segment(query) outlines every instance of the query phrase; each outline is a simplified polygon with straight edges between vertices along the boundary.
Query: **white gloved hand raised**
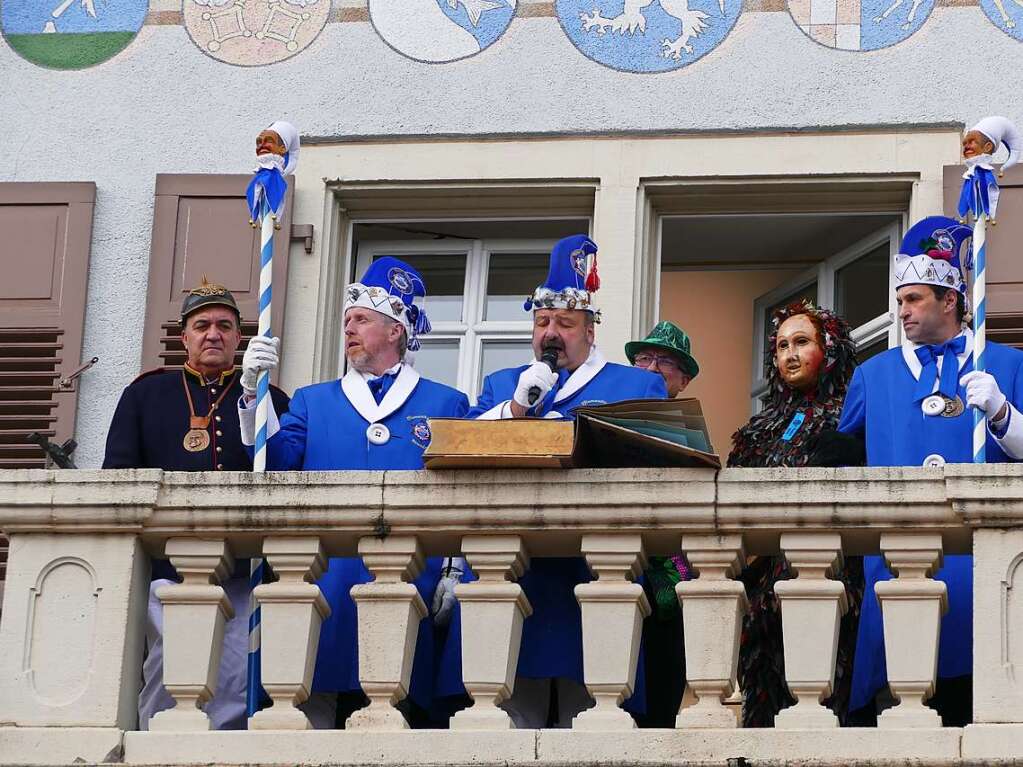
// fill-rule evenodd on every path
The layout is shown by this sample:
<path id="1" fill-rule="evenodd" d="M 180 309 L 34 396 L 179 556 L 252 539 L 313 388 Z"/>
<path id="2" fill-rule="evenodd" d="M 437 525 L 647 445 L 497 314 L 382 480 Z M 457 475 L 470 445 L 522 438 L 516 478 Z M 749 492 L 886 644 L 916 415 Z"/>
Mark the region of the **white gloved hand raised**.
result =
<path id="1" fill-rule="evenodd" d="M 255 336 L 250 339 L 243 357 L 242 366 L 241 384 L 246 395 L 255 395 L 258 376 L 261 370 L 273 370 L 279 365 L 279 355 L 280 339 L 276 337 Z"/>
<path id="2" fill-rule="evenodd" d="M 1002 410 L 1006 403 L 1006 397 L 1000 390 L 996 381 L 992 375 L 985 372 L 973 371 L 961 377 L 961 382 L 966 391 L 967 405 L 977 408 L 984 412 L 989 420 L 998 420 L 996 416 L 1003 415 Z"/>
<path id="3" fill-rule="evenodd" d="M 458 565 L 462 560 L 455 558 L 447 560 L 444 572 L 438 583 L 433 596 L 431 611 L 434 616 L 435 625 L 441 627 L 446 626 L 450 621 L 452 611 L 457 600 L 454 591 L 456 585 L 461 582 L 463 570 Z"/>
<path id="4" fill-rule="evenodd" d="M 558 381 L 558 376 L 545 362 L 535 361 L 520 374 L 515 391 L 512 399 L 521 406 L 528 409 L 540 402 Z M 536 386 L 540 391 L 539 397 L 534 402 L 530 403 L 529 398 L 530 389 Z"/>

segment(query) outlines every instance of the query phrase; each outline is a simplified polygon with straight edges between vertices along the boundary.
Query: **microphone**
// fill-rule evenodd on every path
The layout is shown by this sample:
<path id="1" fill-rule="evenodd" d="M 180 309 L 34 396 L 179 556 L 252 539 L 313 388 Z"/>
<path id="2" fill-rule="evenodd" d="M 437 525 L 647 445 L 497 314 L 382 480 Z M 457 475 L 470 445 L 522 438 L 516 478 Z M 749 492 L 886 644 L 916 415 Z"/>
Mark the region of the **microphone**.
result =
<path id="1" fill-rule="evenodd" d="M 556 373 L 559 350 L 554 347 L 547 347 L 543 349 L 540 361 L 547 364 L 551 371 Z M 541 390 L 539 386 L 534 386 L 529 389 L 528 396 L 529 407 L 533 407 L 540 396 Z"/>

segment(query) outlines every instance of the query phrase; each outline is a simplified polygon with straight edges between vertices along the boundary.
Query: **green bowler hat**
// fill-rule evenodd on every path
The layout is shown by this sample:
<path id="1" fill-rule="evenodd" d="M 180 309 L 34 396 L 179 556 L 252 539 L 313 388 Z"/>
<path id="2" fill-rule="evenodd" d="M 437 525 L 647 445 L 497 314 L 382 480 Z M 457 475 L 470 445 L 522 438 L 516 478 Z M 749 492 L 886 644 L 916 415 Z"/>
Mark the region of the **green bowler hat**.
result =
<path id="1" fill-rule="evenodd" d="M 691 353 L 691 344 L 689 336 L 680 328 L 670 321 L 661 321 L 648 333 L 647 337 L 639 341 L 632 341 L 625 344 L 625 354 L 633 365 L 636 354 L 644 349 L 653 348 L 661 349 L 674 353 L 680 360 L 682 368 L 687 375 L 694 377 L 699 373 L 699 365 Z"/>

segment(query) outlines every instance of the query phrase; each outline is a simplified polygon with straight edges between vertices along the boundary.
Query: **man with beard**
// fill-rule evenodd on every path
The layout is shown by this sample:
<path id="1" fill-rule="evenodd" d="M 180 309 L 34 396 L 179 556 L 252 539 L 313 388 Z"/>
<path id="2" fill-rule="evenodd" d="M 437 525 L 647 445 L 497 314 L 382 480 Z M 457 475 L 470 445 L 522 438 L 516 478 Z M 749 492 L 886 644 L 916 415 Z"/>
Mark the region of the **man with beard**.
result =
<path id="1" fill-rule="evenodd" d="M 597 245 L 586 235 L 576 235 L 560 240 L 551 251 L 548 279 L 527 298 L 523 309 L 533 312 L 533 362 L 519 367 L 500 370 L 486 377 L 477 405 L 469 412 L 469 418 L 494 419 L 527 417 L 572 418 L 574 407 L 643 398 L 665 399 L 667 394 L 663 379 L 655 373 L 607 361 L 595 344 L 595 327 L 600 318 L 592 297 L 599 287 L 596 270 Z M 593 579 L 583 558 L 533 558 L 520 583 L 534 611 L 524 624 L 514 694 L 503 704 L 518 728 L 569 727 L 573 717 L 590 704 L 590 698 L 583 684 L 581 614 L 574 592 L 575 585 Z M 452 614 L 451 641 L 459 641 L 460 626 L 456 611 Z M 457 578 L 447 578 L 440 584 L 453 590 Z"/>
<path id="2" fill-rule="evenodd" d="M 396 258 L 384 257 L 371 264 L 360 282 L 350 285 L 345 291 L 344 318 L 345 353 L 349 369 L 342 378 L 300 388 L 295 393 L 289 412 L 280 418 L 271 410 L 267 427 L 267 470 L 410 470 L 423 468 L 422 454 L 431 441 L 429 417 L 462 417 L 468 409 L 467 396 L 450 387 L 421 377 L 405 359 L 406 352 L 420 348 L 420 336 L 432 330 L 425 313 L 415 300 L 426 296 L 426 287 L 418 271 Z M 349 593 L 352 586 L 372 580 L 359 557 L 331 558 L 328 570 L 318 583 L 332 611 L 322 625 L 312 691 L 342 694 L 338 717 L 343 721 L 344 713 L 360 707 L 364 699 L 358 679 L 356 606 Z M 279 360 L 279 339 L 254 337 L 242 361 L 245 395 L 238 405 L 244 444 L 252 446 L 255 440 L 255 388 L 259 370 L 276 368 Z M 434 657 L 432 620 L 420 628 L 408 698 L 418 707 L 410 712 L 413 724 L 425 723 L 425 711 L 431 707 Z M 441 558 L 429 558 L 424 573 L 414 582 L 429 604 L 441 575 Z"/>

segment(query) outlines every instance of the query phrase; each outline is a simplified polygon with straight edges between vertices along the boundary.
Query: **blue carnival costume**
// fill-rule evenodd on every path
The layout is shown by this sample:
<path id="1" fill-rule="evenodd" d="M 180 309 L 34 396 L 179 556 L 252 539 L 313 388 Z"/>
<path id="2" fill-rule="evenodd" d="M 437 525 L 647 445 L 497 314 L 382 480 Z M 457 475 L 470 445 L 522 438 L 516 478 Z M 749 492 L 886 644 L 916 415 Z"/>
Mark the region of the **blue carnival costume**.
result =
<path id="1" fill-rule="evenodd" d="M 584 558 L 531 558 L 529 569 L 519 581 L 533 609 L 533 614 L 523 624 L 517 676 L 536 679 L 565 678 L 583 682 L 581 614 L 574 592 L 575 585 L 593 580 Z M 594 346 L 587 360 L 574 371 L 559 370 L 554 388 L 529 411 L 529 415 L 573 418 L 573 408 L 632 399 L 664 399 L 668 395 L 662 376 L 648 371 L 608 362 Z M 599 312 L 592 306 L 592 294 L 600 284 L 595 278 L 596 244 L 583 234 L 560 240 L 552 250 L 548 278 L 526 301 L 524 309 L 577 309 L 591 312 L 599 323 Z M 486 377 L 477 405 L 469 413 L 469 417 L 485 419 L 510 418 L 510 403 L 521 373 L 530 366 L 525 365 L 498 371 Z M 460 647 L 458 613 L 452 618 L 451 637 L 445 651 Z M 637 688 L 631 700 L 641 710 L 643 706 L 643 672 L 641 666 L 636 677 Z M 439 694 L 452 692 L 439 688 Z"/>
<path id="2" fill-rule="evenodd" d="M 377 378 L 350 368 L 342 379 L 297 389 L 288 413 L 279 420 L 270 413 L 267 468 L 271 470 L 413 470 L 423 468 L 422 453 L 431 441 L 428 417 L 463 417 L 469 408 L 466 396 L 453 388 L 423 378 L 410 366 L 401 362 Z M 318 583 L 333 612 L 322 625 L 313 683 L 314 692 L 346 692 L 359 690 L 356 606 L 349 593 L 352 586 L 372 580 L 370 574 L 359 558 L 331 558 L 328 570 Z M 369 308 L 401 323 L 407 332 L 409 350 L 419 349 L 418 334 L 430 331 L 429 322 L 413 299 L 426 295 L 422 278 L 411 266 L 388 256 L 373 262 L 361 281 L 346 289 L 345 312 L 354 307 Z M 425 709 L 432 703 L 434 649 L 432 619 L 425 618 L 419 632 L 409 697 Z M 431 558 L 415 584 L 428 605 L 440 576 L 442 558 Z M 244 441 L 250 445 L 254 442 L 254 406 L 241 410 Z"/>
<path id="3" fill-rule="evenodd" d="M 972 462 L 973 418 L 965 404 L 967 394 L 960 379 L 972 370 L 973 333 L 968 329 L 936 348 L 904 340 L 902 346 L 875 356 L 857 368 L 850 383 L 838 430 L 865 437 L 868 466 L 930 466 Z M 958 255 L 971 231 L 951 218 L 931 217 L 915 224 L 907 233 L 895 265 L 896 287 L 918 284 L 952 288 L 966 296 Z M 935 577 L 947 585 L 949 610 L 942 620 L 937 675 L 944 679 L 972 674 L 972 556 L 950 554 Z M 881 611 L 874 589 L 876 582 L 892 578 L 881 556 L 865 557 L 865 588 L 856 653 L 850 710 L 866 706 L 887 683 Z M 1017 461 L 1023 456 L 1023 353 L 995 343 L 987 343 L 987 368 L 1008 400 L 1008 414 L 998 425 L 988 421 L 987 458 L 989 462 Z"/>

